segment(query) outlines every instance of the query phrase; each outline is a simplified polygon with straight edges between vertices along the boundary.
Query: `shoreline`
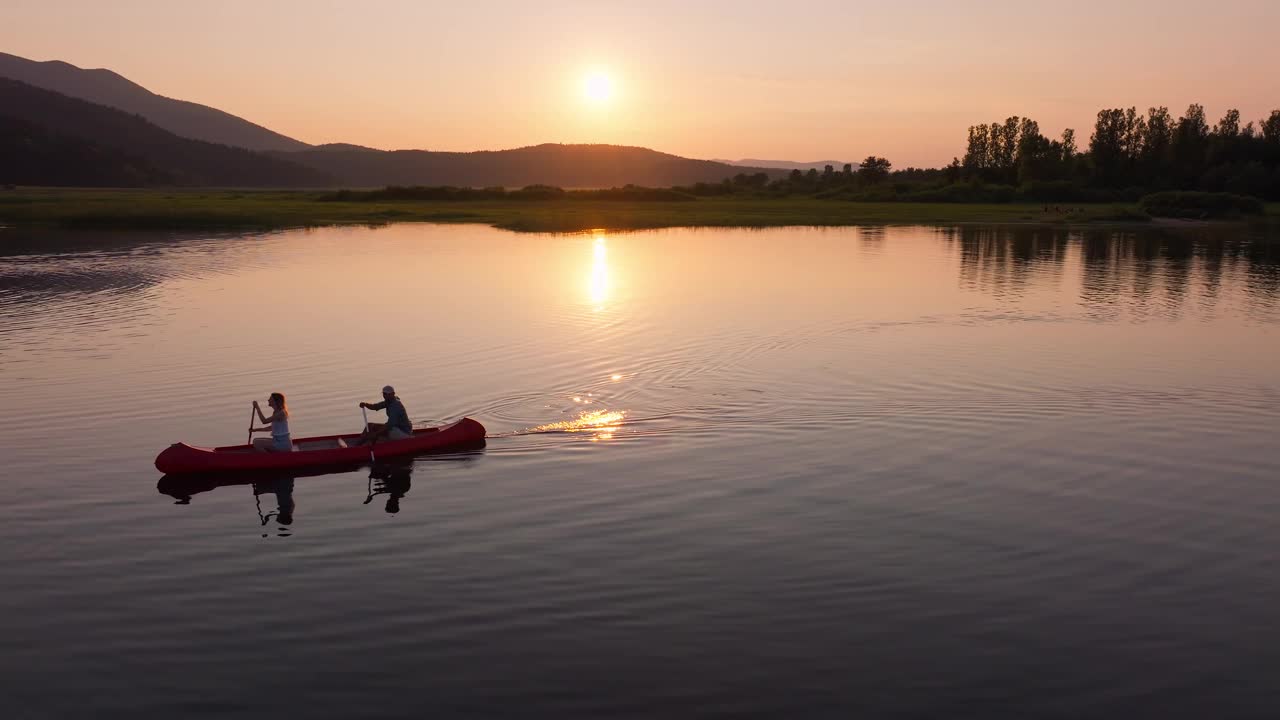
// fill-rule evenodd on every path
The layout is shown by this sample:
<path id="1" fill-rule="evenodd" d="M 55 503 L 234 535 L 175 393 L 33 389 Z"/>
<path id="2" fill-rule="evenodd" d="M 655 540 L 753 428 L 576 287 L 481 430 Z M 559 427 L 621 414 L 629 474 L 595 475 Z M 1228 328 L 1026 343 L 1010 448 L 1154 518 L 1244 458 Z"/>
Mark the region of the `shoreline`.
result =
<path id="1" fill-rule="evenodd" d="M 1109 225 L 1162 228 L 1190 228 L 1247 222 L 1252 220 L 1188 220 L 1148 217 L 1133 204 L 1001 204 L 858 202 L 796 196 L 780 198 L 714 197 L 680 202 L 558 199 L 542 201 L 505 200 L 336 202 L 319 200 L 327 191 L 206 189 L 95 189 L 22 188 L 0 192 L 0 225 L 67 229 L 238 230 L 386 224 L 397 222 L 478 223 L 519 232 L 575 232 L 593 229 L 632 230 L 677 227 L 755 227 L 935 224 L 1004 224 L 1096 227 Z M 1280 204 L 1270 204 L 1260 222 L 1280 218 Z"/>

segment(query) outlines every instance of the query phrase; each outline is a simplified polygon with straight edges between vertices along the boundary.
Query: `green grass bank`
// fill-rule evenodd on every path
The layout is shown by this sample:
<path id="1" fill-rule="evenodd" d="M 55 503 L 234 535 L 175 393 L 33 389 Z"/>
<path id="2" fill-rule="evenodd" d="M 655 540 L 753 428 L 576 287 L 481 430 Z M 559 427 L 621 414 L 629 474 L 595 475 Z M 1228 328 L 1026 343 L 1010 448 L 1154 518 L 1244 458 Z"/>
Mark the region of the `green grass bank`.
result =
<path id="1" fill-rule="evenodd" d="M 75 228 L 150 229 L 263 229 L 350 224 L 374 225 L 394 222 L 481 223 L 518 231 L 570 232 L 598 228 L 621 230 L 687 226 L 723 227 L 820 226 L 902 224 L 1011 223 L 1079 224 L 1140 222 L 1150 219 L 1134 204 L 1000 204 L 857 202 L 806 197 L 707 197 L 684 201 L 583 199 L 570 196 L 552 200 L 439 200 L 345 201 L 322 200 L 332 193 L 301 191 L 110 189 L 16 189 L 0 191 L 0 224 Z M 1266 207 L 1269 217 L 1280 217 L 1280 204 Z"/>

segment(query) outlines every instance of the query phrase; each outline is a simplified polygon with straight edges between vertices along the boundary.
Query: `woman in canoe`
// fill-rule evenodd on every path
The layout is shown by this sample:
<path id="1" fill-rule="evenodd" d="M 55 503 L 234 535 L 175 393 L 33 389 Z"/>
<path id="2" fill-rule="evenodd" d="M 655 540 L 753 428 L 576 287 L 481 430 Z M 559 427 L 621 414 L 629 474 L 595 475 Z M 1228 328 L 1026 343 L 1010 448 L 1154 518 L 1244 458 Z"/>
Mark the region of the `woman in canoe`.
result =
<path id="1" fill-rule="evenodd" d="M 284 395 L 278 392 L 270 394 L 268 405 L 273 409 L 273 413 L 269 417 L 264 415 L 257 401 L 253 401 L 253 408 L 264 427 L 251 428 L 251 432 L 271 432 L 271 438 L 255 438 L 252 443 L 254 450 L 261 452 L 291 452 L 293 448 L 289 425 L 289 413 Z"/>

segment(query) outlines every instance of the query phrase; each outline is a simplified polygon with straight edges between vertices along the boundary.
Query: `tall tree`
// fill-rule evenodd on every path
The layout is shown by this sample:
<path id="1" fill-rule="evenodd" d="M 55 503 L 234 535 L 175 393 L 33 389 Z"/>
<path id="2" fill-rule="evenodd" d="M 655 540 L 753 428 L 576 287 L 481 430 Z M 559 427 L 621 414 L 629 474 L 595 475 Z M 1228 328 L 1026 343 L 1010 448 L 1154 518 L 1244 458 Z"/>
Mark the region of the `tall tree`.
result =
<path id="1" fill-rule="evenodd" d="M 1280 143 L 1280 110 L 1274 110 L 1267 119 L 1263 120 L 1259 123 L 1262 136 L 1267 141 L 1273 143 Z"/>
<path id="2" fill-rule="evenodd" d="M 1013 182 L 1016 176 L 1016 164 L 1017 146 L 1020 124 L 1020 119 L 1016 115 L 1007 118 L 1001 130 L 1001 138 L 999 166 L 1005 182 Z"/>
<path id="3" fill-rule="evenodd" d="M 1146 127 L 1145 118 L 1136 111 L 1136 107 L 1129 107 L 1124 114 L 1124 135 L 1123 146 L 1126 169 L 1131 174 L 1132 169 L 1139 159 L 1142 153 Z"/>
<path id="4" fill-rule="evenodd" d="M 962 163 L 965 169 L 971 173 L 978 174 L 987 168 L 990 155 L 989 146 L 991 137 L 989 127 L 985 124 L 968 127 L 968 143 L 966 152 Z"/>
<path id="5" fill-rule="evenodd" d="M 1202 105 L 1192 104 L 1178 121 L 1175 127 L 1171 151 L 1174 171 L 1178 184 L 1183 187 L 1195 187 L 1196 179 L 1204 172 L 1210 132 Z"/>
<path id="6" fill-rule="evenodd" d="M 874 184 L 886 180 L 889 176 L 892 165 L 888 159 L 881 157 L 873 156 L 869 156 L 862 161 L 858 171 L 859 178 L 866 182 Z"/>
<path id="7" fill-rule="evenodd" d="M 1099 111 L 1090 140 L 1090 152 L 1099 181 L 1106 186 L 1118 187 L 1123 183 L 1125 171 L 1127 130 L 1125 112 L 1121 109 L 1105 109 Z"/>
<path id="8" fill-rule="evenodd" d="M 1147 184 L 1157 188 L 1167 184 L 1165 178 L 1169 166 L 1174 124 L 1167 106 L 1149 108 L 1146 121 L 1141 153 L 1138 164 L 1140 174 L 1147 180 Z"/>
<path id="9" fill-rule="evenodd" d="M 1214 129 L 1214 134 L 1221 138 L 1228 139 L 1233 139 L 1239 136 L 1240 132 L 1240 113 L 1238 109 L 1229 109 Z"/>
<path id="10" fill-rule="evenodd" d="M 1062 153 L 1063 160 L 1066 161 L 1073 159 L 1078 152 L 1076 142 L 1074 129 L 1070 128 L 1066 128 L 1063 132 L 1061 137 Z"/>

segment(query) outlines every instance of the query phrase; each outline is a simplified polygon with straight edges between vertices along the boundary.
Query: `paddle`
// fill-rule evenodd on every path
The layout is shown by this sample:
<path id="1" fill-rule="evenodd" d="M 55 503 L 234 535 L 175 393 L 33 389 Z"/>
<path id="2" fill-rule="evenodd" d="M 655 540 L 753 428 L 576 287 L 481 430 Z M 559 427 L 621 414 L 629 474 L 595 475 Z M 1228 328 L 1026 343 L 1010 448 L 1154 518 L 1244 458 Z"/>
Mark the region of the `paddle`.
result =
<path id="1" fill-rule="evenodd" d="M 373 446 L 376 442 L 376 437 L 371 439 L 370 446 L 370 455 L 372 463 L 376 463 L 376 458 L 374 454 Z M 362 406 L 361 408 L 364 421 L 365 432 L 368 432 L 369 424 L 367 418 L 367 410 Z"/>
<path id="2" fill-rule="evenodd" d="M 253 427 L 254 420 L 256 408 L 252 404 L 251 406 L 250 421 L 248 433 L 248 437 L 247 444 L 252 445 Z"/>

